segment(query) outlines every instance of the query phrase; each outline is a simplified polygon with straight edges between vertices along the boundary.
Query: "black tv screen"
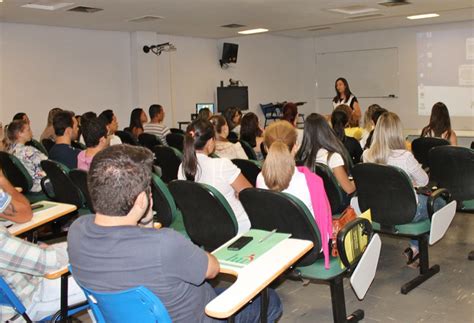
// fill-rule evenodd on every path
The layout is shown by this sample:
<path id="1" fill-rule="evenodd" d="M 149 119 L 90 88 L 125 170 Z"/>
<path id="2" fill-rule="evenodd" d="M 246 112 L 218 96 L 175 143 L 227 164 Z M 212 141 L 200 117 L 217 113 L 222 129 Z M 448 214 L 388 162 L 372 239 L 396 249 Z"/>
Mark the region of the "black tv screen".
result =
<path id="1" fill-rule="evenodd" d="M 237 62 L 238 48 L 238 44 L 229 43 L 225 43 L 223 44 L 222 61 L 224 63 L 235 63 Z"/>
<path id="2" fill-rule="evenodd" d="M 246 86 L 236 87 L 238 86 L 231 86 L 227 87 L 217 87 L 217 102 L 218 112 L 223 112 L 226 108 L 231 107 L 236 107 L 242 110 L 248 110 L 248 87 Z"/>

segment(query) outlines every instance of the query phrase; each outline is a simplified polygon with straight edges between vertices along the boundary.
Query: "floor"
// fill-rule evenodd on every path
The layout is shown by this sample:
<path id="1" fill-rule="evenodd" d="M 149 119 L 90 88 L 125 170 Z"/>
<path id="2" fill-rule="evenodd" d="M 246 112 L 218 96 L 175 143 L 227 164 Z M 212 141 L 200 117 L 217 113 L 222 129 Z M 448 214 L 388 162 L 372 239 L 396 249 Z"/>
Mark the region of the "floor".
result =
<path id="1" fill-rule="evenodd" d="M 346 306 L 348 314 L 359 308 L 365 310 L 365 319 L 361 322 L 474 322 L 474 262 L 467 259 L 468 252 L 474 249 L 474 214 L 458 213 L 446 235 L 440 242 L 430 248 L 430 256 L 431 264 L 440 264 L 441 271 L 407 295 L 400 294 L 400 286 L 416 276 L 417 271 L 405 266 L 402 252 L 408 244 L 407 240 L 399 240 L 386 236 L 382 237 L 382 250 L 376 277 L 363 301 L 359 301 L 351 289 L 347 278 L 345 282 Z M 279 323 L 292 322 L 332 322 L 331 300 L 329 286 L 321 284 L 311 284 L 304 287 L 301 282 L 284 280 L 276 288 L 284 305 L 284 313 Z M 83 315 L 78 318 L 84 322 L 91 322 L 87 315 Z"/>

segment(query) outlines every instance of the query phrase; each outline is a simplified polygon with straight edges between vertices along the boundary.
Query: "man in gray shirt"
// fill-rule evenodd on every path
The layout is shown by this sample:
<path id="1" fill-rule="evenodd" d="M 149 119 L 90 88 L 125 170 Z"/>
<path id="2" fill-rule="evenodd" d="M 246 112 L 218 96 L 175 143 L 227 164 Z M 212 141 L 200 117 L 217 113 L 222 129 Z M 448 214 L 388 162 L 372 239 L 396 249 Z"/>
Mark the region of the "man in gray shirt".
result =
<path id="1" fill-rule="evenodd" d="M 88 174 L 89 190 L 96 214 L 83 216 L 73 223 L 68 232 L 68 250 L 70 262 L 75 279 L 84 286 L 96 291 L 121 291 L 142 285 L 152 291 L 163 303 L 174 322 L 213 322 L 213 319 L 205 315 L 205 306 L 216 296 L 216 292 L 205 280 L 214 278 L 219 272 L 220 266 L 215 257 L 201 249 L 175 231 L 165 228 L 157 230 L 153 228 L 152 202 L 150 188 L 153 154 L 145 148 L 126 145 L 116 145 L 107 148 L 95 155 Z M 253 303 L 246 306 L 236 317 L 236 322 L 257 322 L 259 317 L 260 298 L 256 298 Z M 268 314 L 270 323 L 281 314 L 281 303 L 276 293 L 270 290 Z"/>

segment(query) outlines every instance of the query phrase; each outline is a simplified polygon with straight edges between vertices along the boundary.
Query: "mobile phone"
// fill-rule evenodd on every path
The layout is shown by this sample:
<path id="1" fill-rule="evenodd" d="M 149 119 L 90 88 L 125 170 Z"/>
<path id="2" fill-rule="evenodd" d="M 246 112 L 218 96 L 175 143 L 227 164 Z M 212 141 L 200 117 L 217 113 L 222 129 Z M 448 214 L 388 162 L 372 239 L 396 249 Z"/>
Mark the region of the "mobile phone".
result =
<path id="1" fill-rule="evenodd" d="M 242 249 L 243 247 L 253 240 L 253 237 L 246 236 L 242 236 L 227 247 L 228 250 L 235 251 Z"/>
<path id="2" fill-rule="evenodd" d="M 34 204 L 36 205 L 32 205 L 31 208 L 33 210 L 35 210 L 43 207 L 45 205 L 41 204 Z"/>
<path id="3" fill-rule="evenodd" d="M 9 205 L 12 199 L 10 195 L 10 194 L 7 193 L 0 189 L 0 213 L 3 213 L 4 211 Z"/>

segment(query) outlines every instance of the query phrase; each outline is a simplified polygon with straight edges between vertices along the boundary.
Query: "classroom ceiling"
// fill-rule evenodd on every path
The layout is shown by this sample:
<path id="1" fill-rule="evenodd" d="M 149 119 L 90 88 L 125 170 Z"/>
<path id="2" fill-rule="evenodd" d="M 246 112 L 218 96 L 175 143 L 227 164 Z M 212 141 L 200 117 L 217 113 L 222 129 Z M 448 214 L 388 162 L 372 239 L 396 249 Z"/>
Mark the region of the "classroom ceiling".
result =
<path id="1" fill-rule="evenodd" d="M 411 4 L 389 7 L 380 5 L 379 2 L 389 2 L 398 0 L 102 0 L 98 1 L 78 0 L 4 0 L 0 4 L 0 20 L 6 22 L 69 27 L 88 29 L 126 31 L 152 31 L 163 34 L 211 38 L 225 38 L 238 36 L 237 31 L 255 28 L 268 28 L 271 34 L 295 37 L 307 37 L 393 28 L 439 23 L 474 20 L 474 0 L 408 0 Z M 432 12 L 440 14 L 437 18 L 417 20 L 408 20 L 405 16 Z M 83 6 L 104 9 L 93 13 L 72 12 L 67 10 L 78 6 Z M 32 3 L 52 8 L 61 7 L 55 10 L 43 10 L 20 7 Z M 149 21 L 133 22 L 129 20 L 145 16 L 157 16 L 162 18 Z M 246 26 L 233 29 L 220 27 L 229 24 L 240 24 Z M 329 9 L 347 9 L 353 14 L 333 12 Z"/>

